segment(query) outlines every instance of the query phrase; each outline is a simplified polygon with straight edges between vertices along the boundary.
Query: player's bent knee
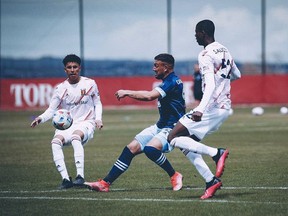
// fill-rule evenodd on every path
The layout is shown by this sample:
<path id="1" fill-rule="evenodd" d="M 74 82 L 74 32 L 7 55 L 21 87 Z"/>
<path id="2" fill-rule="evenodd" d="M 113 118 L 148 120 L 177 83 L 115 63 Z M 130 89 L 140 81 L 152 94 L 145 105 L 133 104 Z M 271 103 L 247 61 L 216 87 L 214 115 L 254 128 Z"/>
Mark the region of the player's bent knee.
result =
<path id="1" fill-rule="evenodd" d="M 81 141 L 81 139 L 80 135 L 76 134 L 72 134 L 71 139 L 71 141 L 78 140 L 76 141 Z"/>
<path id="2" fill-rule="evenodd" d="M 58 138 L 56 138 L 54 137 L 51 142 L 52 146 L 54 144 L 61 146 L 63 145 L 62 141 Z"/>

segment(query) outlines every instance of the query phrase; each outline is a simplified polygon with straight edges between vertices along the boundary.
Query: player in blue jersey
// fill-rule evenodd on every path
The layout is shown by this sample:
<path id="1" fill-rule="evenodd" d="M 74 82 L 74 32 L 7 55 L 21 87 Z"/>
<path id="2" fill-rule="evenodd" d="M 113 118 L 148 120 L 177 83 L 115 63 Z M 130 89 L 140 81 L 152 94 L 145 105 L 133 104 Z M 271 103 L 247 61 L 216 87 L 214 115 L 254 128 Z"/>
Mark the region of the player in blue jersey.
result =
<path id="1" fill-rule="evenodd" d="M 136 135 L 134 139 L 126 146 L 124 148 L 121 154 L 106 177 L 102 180 L 94 182 L 86 182 L 90 189 L 103 192 L 108 192 L 111 184 L 123 173 L 128 169 L 133 158 L 137 155 L 144 152 L 146 156 L 166 171 L 169 176 L 174 191 L 179 191 L 182 187 L 182 175 L 174 170 L 164 153 L 169 152 L 173 149 L 167 142 L 167 138 L 169 131 L 173 128 L 175 123 L 185 114 L 185 103 L 183 91 L 183 84 L 181 80 L 174 72 L 174 57 L 169 54 L 159 54 L 154 59 L 154 65 L 153 70 L 155 73 L 155 78 L 163 81 L 160 85 L 150 91 L 118 90 L 115 94 L 118 100 L 127 97 L 143 101 L 150 101 L 158 99 L 158 106 L 160 117 L 156 124 L 146 128 Z"/>

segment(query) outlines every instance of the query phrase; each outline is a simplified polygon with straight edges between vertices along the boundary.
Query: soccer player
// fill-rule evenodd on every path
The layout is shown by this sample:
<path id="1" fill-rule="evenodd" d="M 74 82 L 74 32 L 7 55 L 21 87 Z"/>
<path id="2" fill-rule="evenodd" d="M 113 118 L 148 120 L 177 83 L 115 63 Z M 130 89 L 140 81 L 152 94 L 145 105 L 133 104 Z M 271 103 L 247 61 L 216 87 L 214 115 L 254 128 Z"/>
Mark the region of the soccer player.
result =
<path id="1" fill-rule="evenodd" d="M 58 189 L 66 189 L 75 186 L 83 186 L 85 181 L 84 178 L 84 150 L 83 146 L 92 138 L 96 128 L 100 129 L 103 127 L 102 118 L 102 105 L 97 85 L 95 81 L 86 77 L 80 76 L 81 66 L 81 59 L 77 56 L 73 54 L 69 54 L 63 59 L 64 69 L 68 78 L 58 85 L 53 93 L 49 107 L 46 111 L 32 121 L 31 126 L 33 128 L 40 123 L 43 123 L 51 119 L 55 111 L 60 108 L 67 109 L 71 114 L 73 118 L 73 123 L 71 127 L 65 130 L 56 130 L 53 138 L 51 142 L 53 157 L 56 167 L 62 177 L 62 183 Z M 74 150 L 74 156 L 77 173 L 76 179 L 73 182 L 67 171 L 64 159 L 63 147 L 72 145 Z"/>
<path id="2" fill-rule="evenodd" d="M 94 182 L 85 182 L 91 189 L 103 192 L 108 192 L 111 184 L 123 173 L 128 169 L 133 158 L 137 155 L 144 152 L 146 156 L 166 171 L 170 178 L 172 186 L 174 191 L 179 191 L 182 187 L 182 175 L 174 170 L 164 153 L 172 150 L 167 141 L 168 134 L 180 117 L 185 114 L 185 101 L 183 95 L 183 84 L 181 80 L 174 72 L 174 58 L 171 54 L 158 54 L 154 59 L 154 65 L 153 70 L 155 73 L 155 78 L 163 81 L 160 85 L 150 91 L 118 90 L 115 94 L 118 100 L 127 97 L 143 101 L 150 101 L 158 99 L 158 106 L 160 117 L 156 124 L 153 125 L 146 128 L 136 135 L 134 139 L 125 147 L 116 162 L 115 162 L 107 176 L 102 180 Z"/>
<path id="3" fill-rule="evenodd" d="M 169 134 L 168 139 L 172 147 L 183 149 L 194 159 L 191 160 L 194 164 L 197 170 L 206 181 L 206 189 L 204 195 L 201 196 L 201 199 L 211 198 L 222 185 L 220 178 L 224 170 L 225 161 L 229 153 L 228 149 L 208 147 L 200 142 L 205 136 L 217 130 L 220 126 L 228 117 L 231 106 L 230 91 L 230 81 L 242 77 L 230 53 L 226 47 L 215 41 L 214 37 L 215 27 L 213 22 L 209 20 L 202 20 L 196 25 L 195 34 L 196 40 L 200 46 L 204 46 L 204 50 L 199 53 L 198 58 L 199 65 L 202 76 L 203 97 L 199 105 L 183 116 Z M 202 158 L 202 154 L 211 156 L 216 163 L 216 174 L 214 176 Z"/>

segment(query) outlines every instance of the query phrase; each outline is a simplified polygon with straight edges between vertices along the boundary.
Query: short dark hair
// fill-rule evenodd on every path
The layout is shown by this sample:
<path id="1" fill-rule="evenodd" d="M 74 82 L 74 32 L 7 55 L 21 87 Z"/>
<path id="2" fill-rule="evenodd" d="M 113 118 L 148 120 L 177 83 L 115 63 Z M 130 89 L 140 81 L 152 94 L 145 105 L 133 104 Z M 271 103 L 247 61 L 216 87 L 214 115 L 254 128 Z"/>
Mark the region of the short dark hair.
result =
<path id="1" fill-rule="evenodd" d="M 160 54 L 154 57 L 154 61 L 155 60 L 161 61 L 167 63 L 173 68 L 175 63 L 175 59 L 174 58 L 171 54 L 163 53 L 161 54 Z"/>
<path id="2" fill-rule="evenodd" d="M 79 64 L 80 65 L 81 65 L 81 61 L 80 57 L 76 56 L 78 55 L 72 54 L 67 55 L 65 58 L 64 58 L 62 62 L 63 62 L 64 66 L 66 66 L 68 62 L 75 62 Z"/>
<path id="3" fill-rule="evenodd" d="M 208 36 L 213 37 L 214 37 L 215 30 L 215 26 L 213 22 L 212 21 L 207 19 L 208 20 L 203 20 L 197 23 L 196 28 L 196 29 L 200 31 L 204 31 Z"/>

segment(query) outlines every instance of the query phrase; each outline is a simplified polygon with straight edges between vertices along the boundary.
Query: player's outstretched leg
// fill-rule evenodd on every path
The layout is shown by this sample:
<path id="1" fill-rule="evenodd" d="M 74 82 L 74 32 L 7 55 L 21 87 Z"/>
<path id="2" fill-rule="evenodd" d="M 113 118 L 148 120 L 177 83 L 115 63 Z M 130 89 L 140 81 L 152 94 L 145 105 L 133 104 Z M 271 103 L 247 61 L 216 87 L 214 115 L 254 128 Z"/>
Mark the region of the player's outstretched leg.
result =
<path id="1" fill-rule="evenodd" d="M 87 188 L 97 191 L 104 192 L 108 192 L 109 190 L 110 185 L 123 173 L 129 168 L 131 162 L 135 155 L 131 152 L 127 146 L 123 149 L 123 150 L 121 154 L 117 160 L 114 164 L 107 176 L 102 180 L 99 180 L 95 182 L 88 182 L 84 183 L 89 187 Z"/>
<path id="2" fill-rule="evenodd" d="M 181 173 L 175 171 L 174 169 L 166 157 L 164 153 L 152 146 L 145 146 L 143 150 L 147 157 L 159 166 L 164 170 L 165 170 L 170 177 L 170 181 L 172 185 L 173 190 L 176 191 L 181 190 L 183 185 L 182 182 L 183 177 Z"/>

